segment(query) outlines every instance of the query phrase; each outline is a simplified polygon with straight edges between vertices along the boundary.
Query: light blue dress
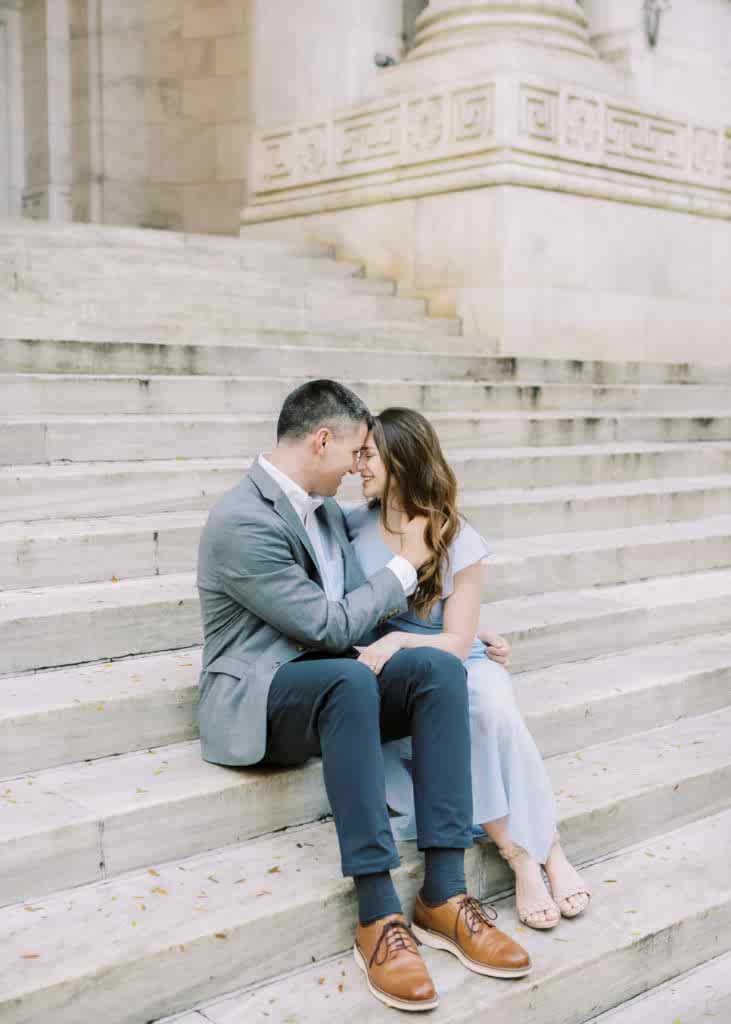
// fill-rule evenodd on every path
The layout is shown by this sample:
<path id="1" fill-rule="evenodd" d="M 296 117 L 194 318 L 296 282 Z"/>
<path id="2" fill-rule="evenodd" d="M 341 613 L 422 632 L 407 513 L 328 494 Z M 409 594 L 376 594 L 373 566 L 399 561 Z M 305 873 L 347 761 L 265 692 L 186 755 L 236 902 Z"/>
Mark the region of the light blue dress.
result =
<path id="1" fill-rule="evenodd" d="M 541 863 L 545 862 L 555 830 L 556 812 L 554 795 L 542 758 L 515 702 L 509 674 L 502 666 L 487 657 L 485 645 L 475 636 L 470 656 L 466 659 L 470 719 L 474 833 L 475 839 L 486 840 L 486 834 L 479 824 L 506 817 L 509 836 Z M 455 573 L 489 556 L 491 551 L 485 539 L 465 522 L 449 548 L 449 566 L 444 578 L 442 597 L 433 608 L 428 621 L 417 616 L 411 609 L 391 619 L 382 628 L 384 632 L 443 633 L 444 601 L 453 593 Z M 413 840 L 417 835 L 411 770 L 412 754 L 411 737 L 383 743 L 386 777 L 386 794 L 389 807 L 398 814 L 390 819 L 394 837 L 399 840 Z M 370 509 L 365 503 L 353 508 L 344 506 L 350 537 L 364 572 L 368 576 L 383 568 L 393 556 L 380 533 L 380 508 Z"/>

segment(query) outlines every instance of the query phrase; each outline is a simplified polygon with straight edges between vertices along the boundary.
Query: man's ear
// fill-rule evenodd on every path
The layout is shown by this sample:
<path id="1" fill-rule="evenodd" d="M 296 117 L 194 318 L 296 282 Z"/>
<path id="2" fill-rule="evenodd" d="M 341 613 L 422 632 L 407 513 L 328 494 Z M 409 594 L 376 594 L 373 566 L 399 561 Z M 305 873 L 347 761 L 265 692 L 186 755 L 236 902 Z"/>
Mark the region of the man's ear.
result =
<path id="1" fill-rule="evenodd" d="M 322 427 L 317 430 L 313 436 L 313 443 L 314 453 L 319 455 L 322 454 L 324 447 L 328 444 L 332 437 L 331 431 L 326 427 Z"/>

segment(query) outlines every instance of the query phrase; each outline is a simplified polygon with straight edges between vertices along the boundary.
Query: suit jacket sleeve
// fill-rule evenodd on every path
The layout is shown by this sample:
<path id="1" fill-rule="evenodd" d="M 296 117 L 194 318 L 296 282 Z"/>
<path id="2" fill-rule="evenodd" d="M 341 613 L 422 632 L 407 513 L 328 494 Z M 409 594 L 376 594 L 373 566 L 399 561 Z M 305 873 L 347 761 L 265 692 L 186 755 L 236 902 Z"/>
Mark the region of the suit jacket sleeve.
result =
<path id="1" fill-rule="evenodd" d="M 286 525 L 241 518 L 228 521 L 218 533 L 215 545 L 216 565 L 225 590 L 232 598 L 285 635 L 316 649 L 338 654 L 351 647 L 381 620 L 405 610 L 408 604 L 402 585 L 391 569 L 385 567 L 339 601 L 329 601 L 321 586 L 310 578 L 302 565 L 295 559 Z"/>

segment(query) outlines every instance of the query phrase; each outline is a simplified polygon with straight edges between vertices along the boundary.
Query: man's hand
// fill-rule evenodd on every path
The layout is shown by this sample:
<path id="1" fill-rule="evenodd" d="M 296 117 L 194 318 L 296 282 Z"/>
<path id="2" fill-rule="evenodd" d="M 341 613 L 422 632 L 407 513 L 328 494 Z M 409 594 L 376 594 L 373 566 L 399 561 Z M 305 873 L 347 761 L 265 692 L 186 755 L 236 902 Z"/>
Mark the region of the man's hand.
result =
<path id="1" fill-rule="evenodd" d="M 402 648 L 398 633 L 394 632 L 386 635 L 374 643 L 366 647 L 355 647 L 360 653 L 358 661 L 367 665 L 378 676 L 386 663 Z"/>
<path id="2" fill-rule="evenodd" d="M 410 520 L 404 513 L 401 518 L 400 528 L 401 532 L 401 549 L 400 554 L 410 562 L 417 570 L 428 561 L 432 553 L 425 541 L 424 534 L 428 521 L 425 516 L 417 516 Z"/>

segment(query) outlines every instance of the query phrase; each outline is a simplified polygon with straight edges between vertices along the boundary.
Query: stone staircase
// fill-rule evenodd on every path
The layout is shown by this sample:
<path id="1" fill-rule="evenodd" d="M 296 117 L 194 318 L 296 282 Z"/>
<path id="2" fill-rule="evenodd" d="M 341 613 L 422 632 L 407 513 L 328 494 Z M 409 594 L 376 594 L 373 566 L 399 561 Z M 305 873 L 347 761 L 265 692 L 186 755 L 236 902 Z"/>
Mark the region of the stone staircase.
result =
<path id="1" fill-rule="evenodd" d="M 691 1024 L 708 1010 L 729 1021 L 731 774 L 731 367 L 500 358 L 484 339 L 460 337 L 458 322 L 427 317 L 422 303 L 397 297 L 393 283 L 364 277 L 361 266 L 333 260 L 330 250 L 121 228 L 7 222 L 0 225 L 0 1014 L 3 1024 L 139 1024 L 173 1015 L 184 1024 L 393 1022 L 395 1015 L 370 997 L 349 953 L 355 917 L 352 882 L 340 875 L 337 845 L 317 759 L 296 770 L 231 769 L 202 762 L 194 724 L 200 631 L 194 576 L 197 536 L 207 509 L 272 442 L 275 412 L 286 391 L 306 377 L 331 376 L 350 384 L 373 407 L 408 403 L 435 422 L 460 479 L 462 510 L 495 542 L 482 619 L 513 641 L 515 691 L 555 782 L 564 844 L 594 885 L 590 914 L 542 935 L 516 925 L 507 872 L 489 847 L 468 852 L 469 884 L 501 910 L 501 923 L 531 950 L 537 967 L 527 980 L 509 983 L 470 975 L 447 954 L 425 951 L 443 1000 L 433 1020 L 581 1024 L 607 1012 L 601 1024 L 665 1023 L 666 1007 Z M 408 910 L 420 881 L 421 855 L 407 842 L 395 878 Z"/>

